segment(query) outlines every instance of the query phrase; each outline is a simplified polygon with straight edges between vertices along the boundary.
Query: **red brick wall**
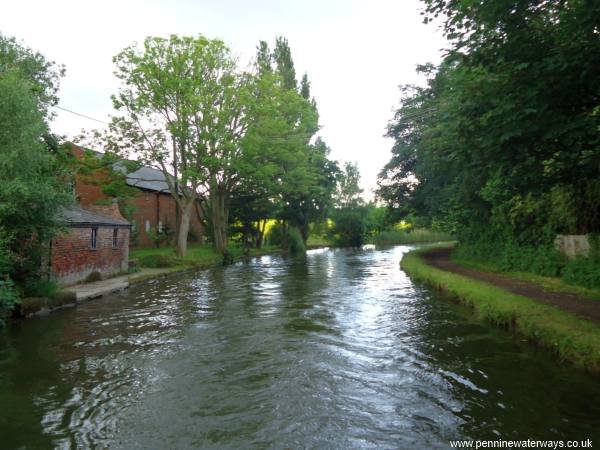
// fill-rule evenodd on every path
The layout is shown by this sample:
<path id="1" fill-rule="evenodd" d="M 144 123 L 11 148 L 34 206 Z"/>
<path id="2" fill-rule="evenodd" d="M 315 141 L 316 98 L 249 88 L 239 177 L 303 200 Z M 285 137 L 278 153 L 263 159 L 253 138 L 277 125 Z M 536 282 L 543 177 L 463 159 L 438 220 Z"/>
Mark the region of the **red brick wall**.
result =
<path id="1" fill-rule="evenodd" d="M 51 278 L 61 285 L 69 285 L 84 281 L 92 272 L 98 272 L 104 278 L 127 271 L 128 267 L 129 239 L 129 228 L 118 228 L 117 248 L 113 248 L 113 227 L 105 226 L 99 226 L 97 237 L 97 249 L 91 249 L 91 238 L 92 228 L 70 228 L 68 233 L 58 236 L 52 241 L 51 262 Z"/>
<path id="2" fill-rule="evenodd" d="M 152 233 L 156 233 L 159 225 L 159 221 L 162 222 L 163 229 L 168 229 L 171 234 L 172 238 L 174 244 L 176 238 L 175 234 L 176 230 L 176 202 L 170 194 L 150 191 L 139 190 L 133 202 L 137 210 L 133 214 L 133 219 L 136 229 L 136 242 L 132 242 L 132 246 L 142 248 L 155 247 L 156 243 L 151 238 L 150 233 L 146 233 L 146 223 L 147 221 Z M 195 212 L 191 216 L 190 229 L 201 241 L 204 231 L 203 227 Z"/>

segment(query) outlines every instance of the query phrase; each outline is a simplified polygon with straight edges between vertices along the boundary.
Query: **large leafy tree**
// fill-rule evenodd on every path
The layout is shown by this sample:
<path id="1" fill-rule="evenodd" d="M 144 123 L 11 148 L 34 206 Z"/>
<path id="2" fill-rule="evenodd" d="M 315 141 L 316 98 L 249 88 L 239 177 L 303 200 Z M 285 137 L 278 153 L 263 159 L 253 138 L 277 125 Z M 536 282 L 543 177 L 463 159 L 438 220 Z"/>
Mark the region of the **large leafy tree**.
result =
<path id="1" fill-rule="evenodd" d="M 212 226 L 214 244 L 221 253 L 226 254 L 229 198 L 241 178 L 245 167 L 242 140 L 257 115 L 252 76 L 238 70 L 236 62 L 227 46 L 221 40 L 203 37 L 182 37 L 174 35 L 168 38 L 148 37 L 141 49 L 131 45 L 113 58 L 117 68 L 116 74 L 123 84 L 119 94 L 113 97 L 115 108 L 125 114 L 113 119 L 110 132 L 104 139 L 109 148 L 122 152 L 133 150 L 144 162 L 162 170 L 181 212 L 181 217 L 177 240 L 177 253 L 181 256 L 186 254 L 190 218 L 197 201 L 205 201 Z"/>
<path id="2" fill-rule="evenodd" d="M 65 175 L 57 157 L 60 153 L 56 141 L 49 132 L 47 122 L 51 117 L 50 107 L 56 104 L 59 81 L 64 72 L 63 68 L 46 59 L 15 39 L 0 35 L 0 139 L 0 324 L 3 316 L 18 299 L 17 290 L 32 291 L 41 274 L 43 255 L 47 243 L 61 228 L 60 208 L 72 200 L 66 191 Z"/>
<path id="3" fill-rule="evenodd" d="M 359 246 L 363 244 L 364 238 L 367 232 L 369 209 L 365 204 L 362 194 L 363 190 L 360 187 L 360 173 L 357 165 L 354 163 L 347 162 L 337 176 L 337 188 L 334 197 L 334 201 L 335 207 L 332 211 L 332 217 L 334 224 L 330 232 L 338 245 L 347 246 Z"/>
<path id="4" fill-rule="evenodd" d="M 600 231 L 600 117 L 598 110 L 600 103 L 600 3 L 585 1 L 564 2 L 557 0 L 504 0 L 489 2 L 426 0 L 426 21 L 437 15 L 444 17 L 444 30 L 451 43 L 448 55 L 438 68 L 427 67 L 428 87 L 407 89 L 400 108 L 389 127 L 389 135 L 395 139 L 392 159 L 381 174 L 379 194 L 393 207 L 416 211 L 469 236 L 480 235 L 486 230 L 503 237 L 533 244 L 552 238 L 556 232 L 584 233 Z"/>
<path id="5" fill-rule="evenodd" d="M 279 197 L 277 218 L 283 221 L 285 229 L 290 226 L 298 229 L 305 244 L 309 236 L 310 224 L 324 220 L 331 202 L 332 195 L 335 189 L 335 181 L 338 171 L 337 164 L 329 159 L 330 149 L 321 138 L 311 141 L 318 129 L 318 113 L 315 100 L 311 98 L 310 83 L 306 74 L 303 76 L 299 89 L 291 52 L 287 39 L 278 36 L 271 58 L 270 66 L 278 80 L 278 85 L 283 91 L 283 95 L 296 98 L 303 107 L 302 119 L 298 121 L 296 116 L 282 110 L 278 117 L 282 124 L 299 129 L 301 133 L 296 133 L 291 147 L 289 142 L 277 144 L 283 157 L 280 163 L 281 172 L 278 177 L 279 185 Z M 260 49 L 269 49 L 266 44 L 261 43 L 257 60 L 262 61 Z"/>
<path id="6" fill-rule="evenodd" d="M 17 72 L 20 78 L 27 81 L 30 92 L 36 101 L 37 109 L 41 112 L 44 119 L 47 119 L 51 117 L 50 107 L 58 104 L 58 93 L 60 81 L 65 72 L 64 66 L 58 65 L 55 62 L 49 61 L 40 53 L 32 50 L 21 43 L 15 38 L 6 37 L 0 34 L 0 76 L 3 76 L 9 72 Z"/>

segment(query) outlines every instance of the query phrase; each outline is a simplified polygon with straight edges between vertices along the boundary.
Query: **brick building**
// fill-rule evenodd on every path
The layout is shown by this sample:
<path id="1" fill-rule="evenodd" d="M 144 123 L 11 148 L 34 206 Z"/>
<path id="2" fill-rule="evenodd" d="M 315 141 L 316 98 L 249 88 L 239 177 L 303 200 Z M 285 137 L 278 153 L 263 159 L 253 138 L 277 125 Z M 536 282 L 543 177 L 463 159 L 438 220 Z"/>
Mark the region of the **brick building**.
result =
<path id="1" fill-rule="evenodd" d="M 116 205 L 94 207 L 94 211 L 86 210 L 78 206 L 73 206 L 64 210 L 63 214 L 67 222 L 68 232 L 56 237 L 51 243 L 50 262 L 50 277 L 60 285 L 69 285 L 84 281 L 103 279 L 128 270 L 130 224 L 120 214 Z"/>
<path id="2" fill-rule="evenodd" d="M 160 235 L 163 240 L 174 240 L 177 226 L 177 209 L 176 202 L 170 193 L 168 184 L 162 171 L 149 167 L 142 167 L 137 170 L 126 174 L 126 184 L 137 189 L 131 202 L 135 209 L 131 218 L 132 231 L 131 240 L 131 247 L 144 248 L 154 247 L 158 245 L 156 238 Z M 77 199 L 83 208 L 88 209 L 109 198 L 102 192 L 102 183 L 103 173 L 97 173 L 95 183 L 90 183 L 87 176 L 76 176 L 74 189 Z M 191 241 L 202 241 L 204 230 L 200 218 L 200 210 L 198 204 L 190 220 L 190 233 Z M 72 145 L 73 153 L 77 158 L 83 157 L 83 151 L 80 147 Z M 113 169 L 125 173 L 125 167 L 117 165 Z"/>

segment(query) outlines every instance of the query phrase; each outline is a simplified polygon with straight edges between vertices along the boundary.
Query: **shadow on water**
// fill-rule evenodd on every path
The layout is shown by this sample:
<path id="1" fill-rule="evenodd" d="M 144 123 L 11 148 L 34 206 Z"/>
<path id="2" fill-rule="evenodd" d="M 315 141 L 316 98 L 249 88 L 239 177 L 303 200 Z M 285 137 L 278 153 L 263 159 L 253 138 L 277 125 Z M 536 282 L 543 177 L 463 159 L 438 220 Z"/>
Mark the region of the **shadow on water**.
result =
<path id="1" fill-rule="evenodd" d="M 235 448 L 448 448 L 449 439 L 600 439 L 600 392 L 598 380 L 581 373 L 505 331 L 478 322 L 468 310 L 421 286 L 414 285 L 397 266 L 406 246 L 376 250 L 334 250 L 309 252 L 306 258 L 265 257 L 134 287 L 126 293 L 81 305 L 46 317 L 12 324 L 0 337 L 0 432 L 2 448 L 99 448 L 146 449 L 216 447 Z"/>

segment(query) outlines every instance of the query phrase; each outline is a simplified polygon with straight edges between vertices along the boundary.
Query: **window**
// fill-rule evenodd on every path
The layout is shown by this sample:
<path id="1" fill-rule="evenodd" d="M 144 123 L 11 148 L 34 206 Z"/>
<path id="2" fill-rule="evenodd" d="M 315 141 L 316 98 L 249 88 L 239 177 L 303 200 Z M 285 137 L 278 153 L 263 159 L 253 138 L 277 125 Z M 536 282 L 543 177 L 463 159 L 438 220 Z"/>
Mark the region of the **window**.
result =
<path id="1" fill-rule="evenodd" d="M 162 221 L 159 221 L 158 224 L 158 232 L 161 233 L 162 233 L 163 229 L 163 226 Z"/>
<path id="2" fill-rule="evenodd" d="M 145 230 L 147 233 L 150 232 L 151 228 L 150 222 L 151 221 L 147 220 L 145 222 Z"/>
<path id="3" fill-rule="evenodd" d="M 91 249 L 96 249 L 97 247 L 97 240 L 98 228 L 92 228 L 91 233 Z"/>
<path id="4" fill-rule="evenodd" d="M 119 229 L 115 228 L 113 230 L 113 235 L 112 244 L 113 248 L 117 248 L 118 246 L 118 230 Z"/>

